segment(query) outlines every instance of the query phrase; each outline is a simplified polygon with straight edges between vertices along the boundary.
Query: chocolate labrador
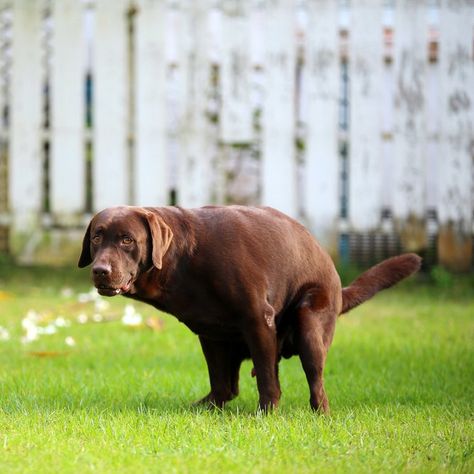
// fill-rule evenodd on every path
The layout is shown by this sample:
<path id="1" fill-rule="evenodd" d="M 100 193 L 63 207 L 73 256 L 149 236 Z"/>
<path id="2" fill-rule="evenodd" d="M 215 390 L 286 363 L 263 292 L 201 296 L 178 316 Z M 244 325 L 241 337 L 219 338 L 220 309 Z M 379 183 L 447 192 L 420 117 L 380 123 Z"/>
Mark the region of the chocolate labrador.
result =
<path id="1" fill-rule="evenodd" d="M 278 376 L 278 364 L 281 357 L 299 356 L 309 385 L 311 408 L 327 413 L 329 407 L 323 384 L 323 370 L 328 350 L 332 341 L 337 317 L 418 270 L 422 259 L 414 254 L 406 254 L 388 259 L 366 271 L 347 288 L 341 288 L 341 282 L 331 259 L 304 226 L 275 209 L 237 206 L 208 206 L 198 209 L 184 209 L 177 207 L 117 207 L 105 209 L 93 218 L 85 233 L 79 267 L 84 267 L 92 263 L 92 278 L 99 293 L 106 296 L 123 295 L 149 304 L 176 317 L 198 335 L 208 367 L 211 391 L 199 402 L 220 407 L 239 394 L 239 370 L 243 359 L 252 358 L 259 394 L 259 408 L 266 411 L 277 406 L 281 394 Z"/>

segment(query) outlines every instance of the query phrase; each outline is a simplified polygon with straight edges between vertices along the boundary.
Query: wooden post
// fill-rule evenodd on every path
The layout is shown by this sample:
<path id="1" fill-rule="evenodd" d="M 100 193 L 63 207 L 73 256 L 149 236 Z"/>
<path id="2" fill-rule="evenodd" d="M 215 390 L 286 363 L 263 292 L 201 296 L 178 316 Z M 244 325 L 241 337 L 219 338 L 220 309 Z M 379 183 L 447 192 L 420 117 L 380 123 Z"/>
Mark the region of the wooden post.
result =
<path id="1" fill-rule="evenodd" d="M 0 153 L 2 153 L 1 147 L 6 139 L 6 133 L 3 114 L 4 108 L 6 104 L 6 96 L 5 83 L 6 79 L 5 75 L 6 63 L 7 60 L 6 55 L 6 37 L 4 17 L 5 14 L 4 11 L 7 5 L 6 0 L 0 0 Z M 2 208 L 2 213 L 4 210 Z M 0 176 L 0 180 L 2 179 Z"/>
<path id="2" fill-rule="evenodd" d="M 11 113 L 11 132 L 9 178 L 10 206 L 13 216 L 13 225 L 16 231 L 26 231 L 39 223 L 39 215 L 42 209 L 43 196 L 42 187 L 41 119 L 44 90 L 42 82 L 41 51 L 40 39 L 42 2 L 15 0 L 13 6 L 12 60 L 11 95 L 10 109 Z"/>
<path id="3" fill-rule="evenodd" d="M 250 18 L 251 12 L 249 0 L 223 0 L 221 4 L 222 13 L 221 30 L 221 65 L 220 69 L 221 107 L 219 115 L 220 154 L 218 158 L 217 183 L 217 194 L 222 202 L 239 200 L 239 196 L 232 192 L 232 180 L 228 180 L 228 174 L 235 162 L 244 167 L 249 151 L 249 145 L 254 137 L 252 118 L 252 107 L 250 97 L 250 56 L 252 48 L 250 40 Z"/>
<path id="4" fill-rule="evenodd" d="M 186 31 L 189 35 L 189 40 L 186 45 L 179 66 L 186 68 L 186 77 L 184 81 L 186 88 L 186 112 L 182 129 L 182 140 L 183 146 L 180 154 L 178 176 L 178 203 L 185 207 L 199 206 L 211 203 L 212 184 L 211 152 L 213 136 L 210 132 L 209 119 L 207 115 L 208 94 L 210 85 L 210 64 L 208 46 L 208 22 L 209 0 L 201 0 L 184 7 L 187 21 Z"/>
<path id="5" fill-rule="evenodd" d="M 182 1 L 176 1 L 169 4 L 168 17 L 166 25 L 166 56 L 169 63 L 167 82 L 167 93 L 166 112 L 168 119 L 168 140 L 167 144 L 169 183 L 174 195 L 175 200 L 180 187 L 179 176 L 179 171 L 183 162 L 184 148 L 187 85 L 188 73 L 187 62 L 188 58 L 189 36 L 186 12 L 182 5 Z"/>
<path id="6" fill-rule="evenodd" d="M 441 126 L 442 134 L 441 143 L 442 151 L 439 163 L 439 196 L 438 215 L 439 219 L 438 254 L 439 261 L 448 268 L 457 271 L 466 271 L 472 268 L 473 194 L 474 148 L 474 79 L 472 6 L 467 2 L 451 2 L 443 1 L 440 14 Z"/>
<path id="7" fill-rule="evenodd" d="M 265 14 L 265 46 L 264 69 L 265 77 L 263 113 L 262 118 L 262 204 L 272 206 L 296 218 L 297 210 L 297 172 L 295 154 L 295 61 L 296 51 L 294 25 L 294 2 L 290 0 L 267 0 Z"/>
<path id="8" fill-rule="evenodd" d="M 135 30 L 136 38 L 135 68 L 136 74 L 135 92 L 136 120 L 135 136 L 136 150 L 135 169 L 134 176 L 135 204 L 140 205 L 160 206 L 167 205 L 169 197 L 166 146 L 165 93 L 166 68 L 165 55 L 165 37 L 164 33 L 166 8 L 165 0 L 139 0 L 138 5 L 137 21 Z"/>
<path id="9" fill-rule="evenodd" d="M 8 132 L 4 115 L 4 111 L 7 104 L 7 72 L 8 68 L 7 49 L 7 28 L 6 11 L 7 5 L 6 0 L 0 0 L 0 253 L 7 253 L 9 250 L 9 242 L 8 203 L 8 183 L 7 152 Z"/>
<path id="10" fill-rule="evenodd" d="M 52 127 L 50 175 L 51 179 L 51 209 L 57 221 L 63 224 L 71 223 L 84 211 L 86 186 L 85 179 L 84 129 L 85 115 L 84 99 L 85 89 L 85 41 L 83 33 L 83 5 L 75 0 L 54 0 L 52 13 L 53 19 L 51 96 L 52 102 Z"/>
<path id="11" fill-rule="evenodd" d="M 7 37 L 6 18 L 7 0 L 0 0 L 0 148 L 7 140 L 7 136 L 6 123 L 4 119 L 4 110 L 6 105 L 8 104 L 7 99 L 7 92 L 6 88 L 7 80 L 7 67 L 8 62 L 7 53 L 7 42 L 9 41 Z M 4 188 L 1 193 L 6 193 L 6 189 Z M 2 212 L 6 211 L 2 208 Z M 2 149 L 0 153 L 3 153 Z"/>
<path id="12" fill-rule="evenodd" d="M 426 159 L 425 178 L 426 200 L 426 209 L 430 212 L 437 209 L 438 203 L 438 179 L 439 167 L 438 163 L 440 156 L 441 111 L 440 88 L 440 67 L 439 58 L 432 57 L 427 65 L 426 80 L 426 145 L 425 149 Z M 430 24 L 430 31 L 433 36 L 434 25 Z M 438 27 L 435 31 L 439 31 L 439 24 Z"/>
<path id="13" fill-rule="evenodd" d="M 130 203 L 130 183 L 127 144 L 128 97 L 127 78 L 127 67 L 126 6 L 129 3 L 125 0 L 97 0 L 95 29 L 96 35 L 94 43 L 94 69 L 93 73 L 94 81 L 94 118 L 93 122 L 94 134 L 93 187 L 93 208 L 97 210 L 110 206 Z"/>
<path id="14" fill-rule="evenodd" d="M 405 250 L 418 251 L 425 249 L 427 242 L 424 217 L 425 213 L 425 190 L 424 186 L 425 160 L 424 150 L 425 138 L 425 79 L 427 34 L 426 7 L 424 3 L 411 0 L 401 0 L 395 4 L 394 53 L 396 84 L 394 108 L 395 118 L 394 143 L 395 154 L 394 173 L 394 197 L 393 210 L 395 222 Z"/>
<path id="15" fill-rule="evenodd" d="M 340 65 L 338 33 L 338 4 L 332 0 L 311 0 L 309 12 L 306 49 L 307 89 L 308 95 L 306 100 L 308 111 L 306 150 L 306 161 L 305 210 L 309 227 L 319 240 L 333 255 L 337 255 L 337 225 L 339 213 L 339 178 L 338 121 L 340 78 Z"/>
<path id="16" fill-rule="evenodd" d="M 359 232 L 374 231 L 380 222 L 381 210 L 381 193 L 380 183 L 383 171 L 383 165 L 381 141 L 383 72 L 383 53 L 382 6 L 380 2 L 369 0 L 352 1 L 349 55 L 350 98 L 349 153 L 349 214 L 351 228 Z"/>
<path id="17" fill-rule="evenodd" d="M 222 5 L 223 16 L 222 21 L 222 57 L 220 78 L 222 98 L 222 104 L 220 116 L 220 140 L 226 144 L 248 144 L 253 139 L 252 114 L 250 100 L 249 74 L 250 70 L 250 44 L 249 40 L 250 28 L 250 9 L 248 0 L 223 0 Z"/>

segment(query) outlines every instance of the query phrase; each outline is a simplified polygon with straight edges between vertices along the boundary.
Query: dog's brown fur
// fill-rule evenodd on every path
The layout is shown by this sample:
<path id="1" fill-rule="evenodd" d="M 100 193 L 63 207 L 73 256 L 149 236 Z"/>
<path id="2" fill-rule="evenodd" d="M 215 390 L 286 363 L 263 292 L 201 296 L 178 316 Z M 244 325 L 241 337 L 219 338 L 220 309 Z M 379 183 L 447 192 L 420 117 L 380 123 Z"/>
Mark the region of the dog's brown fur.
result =
<path id="1" fill-rule="evenodd" d="M 240 365 L 245 358 L 252 357 L 259 394 L 259 408 L 266 410 L 277 406 L 281 394 L 278 376 L 278 362 L 283 357 L 299 356 L 309 384 L 311 408 L 327 413 L 329 407 L 323 384 L 323 372 L 326 356 L 333 337 L 337 315 L 348 311 L 383 289 L 391 286 L 419 269 L 421 260 L 417 255 L 408 254 L 388 259 L 365 272 L 348 287 L 342 289 L 339 277 L 329 256 L 301 224 L 274 209 L 233 206 L 225 207 L 209 206 L 190 210 L 175 207 L 153 208 L 121 207 L 105 209 L 93 218 L 85 234 L 79 268 L 93 263 L 92 276 L 99 293 L 109 296 L 120 294 L 148 303 L 175 316 L 198 335 L 207 362 L 211 389 L 200 402 L 221 407 L 237 395 Z"/>

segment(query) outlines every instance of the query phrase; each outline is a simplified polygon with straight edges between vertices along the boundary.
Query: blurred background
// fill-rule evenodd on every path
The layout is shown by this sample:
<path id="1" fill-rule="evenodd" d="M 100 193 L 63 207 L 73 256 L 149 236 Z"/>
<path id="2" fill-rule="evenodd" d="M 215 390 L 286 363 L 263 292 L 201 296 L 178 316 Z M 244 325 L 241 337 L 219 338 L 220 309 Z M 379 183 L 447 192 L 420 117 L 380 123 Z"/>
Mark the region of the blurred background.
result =
<path id="1" fill-rule="evenodd" d="M 366 265 L 402 251 L 415 251 L 424 257 L 426 268 L 441 265 L 453 271 L 469 271 L 473 269 L 474 153 L 474 3 L 470 0 L 351 0 L 0 0 L 0 254 L 24 263 L 63 263 L 75 260 L 86 223 L 93 213 L 105 207 L 122 204 L 159 206 L 173 204 L 189 207 L 210 204 L 272 205 L 306 224 L 339 263 Z"/>

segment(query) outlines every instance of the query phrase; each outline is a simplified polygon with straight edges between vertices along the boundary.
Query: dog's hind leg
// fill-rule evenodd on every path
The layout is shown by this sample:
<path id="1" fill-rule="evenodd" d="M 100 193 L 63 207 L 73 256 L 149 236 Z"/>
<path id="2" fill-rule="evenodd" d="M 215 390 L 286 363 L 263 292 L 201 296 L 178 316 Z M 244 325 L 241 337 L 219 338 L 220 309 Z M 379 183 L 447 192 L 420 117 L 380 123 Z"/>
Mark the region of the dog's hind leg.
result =
<path id="1" fill-rule="evenodd" d="M 257 380 L 257 384 L 259 395 L 259 409 L 265 413 L 277 407 L 281 395 L 281 391 L 278 376 L 278 349 L 276 331 L 273 320 L 274 319 L 269 317 L 260 319 L 256 318 L 253 320 L 252 324 L 248 324 L 245 333 L 245 337 L 254 366 L 254 370 Z M 273 308 L 267 305 L 272 310 L 272 314 L 274 314 Z M 270 313 L 270 311 L 265 311 L 265 315 Z"/>
<path id="2" fill-rule="evenodd" d="M 309 385 L 310 395 L 310 405 L 313 410 L 323 413 L 329 413 L 329 403 L 324 388 L 323 372 L 326 359 L 327 352 L 332 339 L 336 317 L 336 314 L 331 314 L 329 310 L 320 310 L 314 311 L 309 307 L 302 307 L 297 310 L 295 328 L 296 329 L 295 340 L 298 353 Z"/>
<path id="3" fill-rule="evenodd" d="M 227 342 L 210 340 L 204 337 L 200 336 L 200 342 L 207 363 L 211 389 L 210 393 L 202 399 L 197 402 L 197 404 L 205 404 L 218 407 L 223 408 L 226 402 L 231 400 L 237 396 L 239 392 L 239 372 L 242 361 L 244 357 L 239 345 Z"/>

